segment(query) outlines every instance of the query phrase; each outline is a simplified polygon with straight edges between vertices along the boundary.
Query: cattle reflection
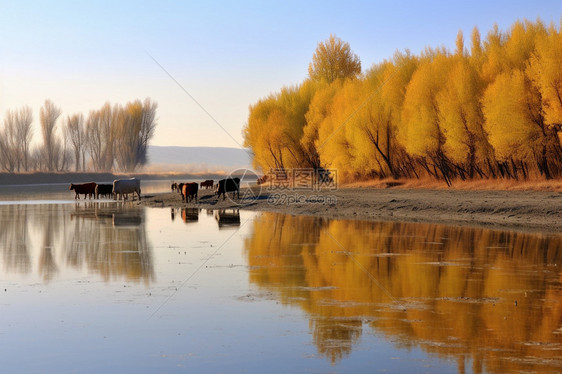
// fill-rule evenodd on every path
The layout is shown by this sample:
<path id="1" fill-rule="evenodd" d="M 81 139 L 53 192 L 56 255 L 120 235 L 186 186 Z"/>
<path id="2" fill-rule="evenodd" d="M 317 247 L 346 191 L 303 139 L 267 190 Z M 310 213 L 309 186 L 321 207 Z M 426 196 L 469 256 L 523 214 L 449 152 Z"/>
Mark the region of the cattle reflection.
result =
<path id="1" fill-rule="evenodd" d="M 121 212 L 117 213 L 113 213 L 112 218 L 112 223 L 114 227 L 132 227 L 139 226 L 143 223 L 143 219 L 142 215 L 132 214 L 129 212 Z"/>
<path id="2" fill-rule="evenodd" d="M 529 372 L 556 371 L 562 368 L 560 322 L 562 318 L 562 271 L 562 235 L 549 236 L 425 224 L 387 223 L 352 221 L 328 221 L 315 218 L 264 213 L 253 222 L 253 232 L 245 243 L 251 282 L 274 293 L 283 304 L 297 305 L 310 315 L 311 334 L 319 352 L 334 362 L 347 355 L 366 329 L 371 329 L 406 348 L 418 347 L 433 354 L 458 361 L 458 372 L 464 372 L 464 362 L 471 362 L 473 372 Z"/>
<path id="3" fill-rule="evenodd" d="M 214 213 L 215 218 L 218 224 L 219 229 L 238 227 L 240 226 L 240 215 L 238 209 L 223 209 L 219 210 L 215 210 Z"/>
<path id="4" fill-rule="evenodd" d="M 29 273 L 33 268 L 32 264 L 33 252 L 37 253 L 37 272 L 46 283 L 57 277 L 62 267 L 69 266 L 79 269 L 87 266 L 90 271 L 97 272 L 106 280 L 121 278 L 149 283 L 154 277 L 151 248 L 147 241 L 143 208 L 126 206 L 121 204 L 107 203 L 88 203 L 75 205 L 57 204 L 35 205 L 8 205 L 0 206 L 0 252 L 6 272 Z"/>
<path id="5" fill-rule="evenodd" d="M 87 203 L 82 206 L 76 206 L 74 211 L 70 213 L 71 220 L 77 218 L 88 219 L 92 219 L 104 224 L 110 224 L 114 226 L 128 227 L 129 226 L 139 226 L 143 224 L 144 216 L 142 209 L 129 207 L 108 202 L 106 203 Z"/>
<path id="6" fill-rule="evenodd" d="M 184 223 L 191 223 L 198 222 L 199 216 L 199 209 L 197 208 L 182 208 L 181 211 L 181 216 Z"/>

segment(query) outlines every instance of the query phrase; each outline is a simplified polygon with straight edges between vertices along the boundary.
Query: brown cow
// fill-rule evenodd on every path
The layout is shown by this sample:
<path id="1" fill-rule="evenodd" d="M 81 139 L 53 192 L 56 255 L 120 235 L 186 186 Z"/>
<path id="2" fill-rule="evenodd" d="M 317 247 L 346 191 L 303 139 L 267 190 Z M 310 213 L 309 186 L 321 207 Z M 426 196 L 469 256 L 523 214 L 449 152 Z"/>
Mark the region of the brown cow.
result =
<path id="1" fill-rule="evenodd" d="M 197 183 L 191 182 L 193 183 L 184 183 L 182 187 L 182 201 L 186 202 L 186 203 L 190 202 L 194 197 L 196 202 L 197 202 L 198 188 L 199 187 Z"/>
<path id="2" fill-rule="evenodd" d="M 182 194 L 183 187 L 184 183 L 178 183 L 180 184 L 176 184 L 176 189 L 178 192 L 178 193 Z"/>
<path id="3" fill-rule="evenodd" d="M 97 184 L 94 182 L 88 182 L 90 183 L 74 184 L 70 184 L 69 190 L 74 190 L 75 192 L 75 199 L 80 199 L 79 193 L 80 194 L 84 194 L 85 199 L 87 194 L 91 200 L 92 196 L 93 195 L 95 199 L 95 191 Z"/>
<path id="4" fill-rule="evenodd" d="M 199 183 L 202 190 L 204 186 L 207 189 L 212 189 L 214 184 L 214 181 L 212 180 L 204 180 L 206 181 Z"/>

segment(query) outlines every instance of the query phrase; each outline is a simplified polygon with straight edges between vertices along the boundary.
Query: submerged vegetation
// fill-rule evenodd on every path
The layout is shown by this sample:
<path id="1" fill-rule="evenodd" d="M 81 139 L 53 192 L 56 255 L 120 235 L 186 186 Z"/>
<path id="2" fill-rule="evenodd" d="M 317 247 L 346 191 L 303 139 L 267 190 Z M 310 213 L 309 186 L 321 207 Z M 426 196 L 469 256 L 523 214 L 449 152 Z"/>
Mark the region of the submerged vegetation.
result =
<path id="1" fill-rule="evenodd" d="M 156 125 L 156 113 L 157 105 L 148 98 L 143 103 L 139 100 L 122 105 L 106 103 L 98 110 L 91 110 L 86 119 L 82 113 L 71 114 L 59 121 L 62 111 L 51 100 L 46 100 L 40 111 L 40 124 L 42 143 L 31 149 L 31 144 L 33 137 L 33 111 L 27 105 L 16 111 L 8 110 L 0 130 L 0 169 L 9 172 L 19 172 L 40 171 L 52 172 L 69 171 L 73 166 L 75 171 L 107 171 L 118 170 L 128 172 L 134 171 L 138 167 L 147 163 L 146 155 L 148 143 L 153 136 Z M 62 122 L 61 127 L 57 126 Z"/>
<path id="2" fill-rule="evenodd" d="M 361 63 L 348 44 L 333 36 L 318 45 L 309 68 L 309 78 L 297 86 L 286 87 L 251 105 L 248 122 L 243 131 L 246 144 L 254 152 L 254 166 L 266 172 L 271 169 L 308 168 L 335 168 L 340 177 L 347 181 L 371 178 L 411 178 L 430 177 L 446 181 L 496 178 L 519 179 L 549 179 L 562 177 L 562 36 L 560 27 L 552 24 L 548 27 L 539 21 L 516 21 L 507 32 L 500 31 L 496 25 L 482 41 L 478 28 L 472 30 L 470 46 L 466 48 L 463 34 L 459 30 L 454 53 L 444 48 L 427 48 L 417 56 L 407 51 L 401 52 L 361 73 Z"/>

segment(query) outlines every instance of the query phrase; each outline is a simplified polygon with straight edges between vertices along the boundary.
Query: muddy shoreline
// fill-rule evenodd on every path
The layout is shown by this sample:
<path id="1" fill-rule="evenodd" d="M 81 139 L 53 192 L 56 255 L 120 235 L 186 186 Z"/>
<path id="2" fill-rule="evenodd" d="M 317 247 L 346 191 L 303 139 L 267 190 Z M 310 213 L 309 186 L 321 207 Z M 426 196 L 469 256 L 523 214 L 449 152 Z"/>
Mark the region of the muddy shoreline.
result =
<path id="1" fill-rule="evenodd" d="M 183 203 L 179 194 L 175 192 L 153 194 L 144 196 L 141 205 L 152 207 L 197 207 L 207 209 L 238 209 L 256 211 L 269 211 L 295 215 L 307 215 L 338 219 L 419 222 L 469 226 L 486 228 L 550 233 L 562 233 L 562 192 L 528 191 L 481 191 L 387 188 L 342 188 L 333 191 L 285 190 L 285 191 L 251 188 L 241 189 L 240 199 L 230 198 L 218 200 L 211 190 L 200 190 L 198 202 Z"/>

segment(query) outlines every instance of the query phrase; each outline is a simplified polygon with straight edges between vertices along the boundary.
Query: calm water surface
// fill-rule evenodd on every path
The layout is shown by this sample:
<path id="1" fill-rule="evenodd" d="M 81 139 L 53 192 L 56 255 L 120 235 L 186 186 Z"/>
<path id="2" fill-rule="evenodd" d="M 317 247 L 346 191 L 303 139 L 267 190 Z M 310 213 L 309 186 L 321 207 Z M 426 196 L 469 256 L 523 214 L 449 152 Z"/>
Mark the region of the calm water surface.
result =
<path id="1" fill-rule="evenodd" d="M 408 372 L 451 373 L 559 372 L 562 367 L 562 235 L 531 234 L 419 224 L 342 221 L 264 213 L 151 208 L 108 201 L 75 203 L 67 190 L 47 193 L 39 205 L 27 195 L 0 203 L 0 373 L 289 373 Z"/>

